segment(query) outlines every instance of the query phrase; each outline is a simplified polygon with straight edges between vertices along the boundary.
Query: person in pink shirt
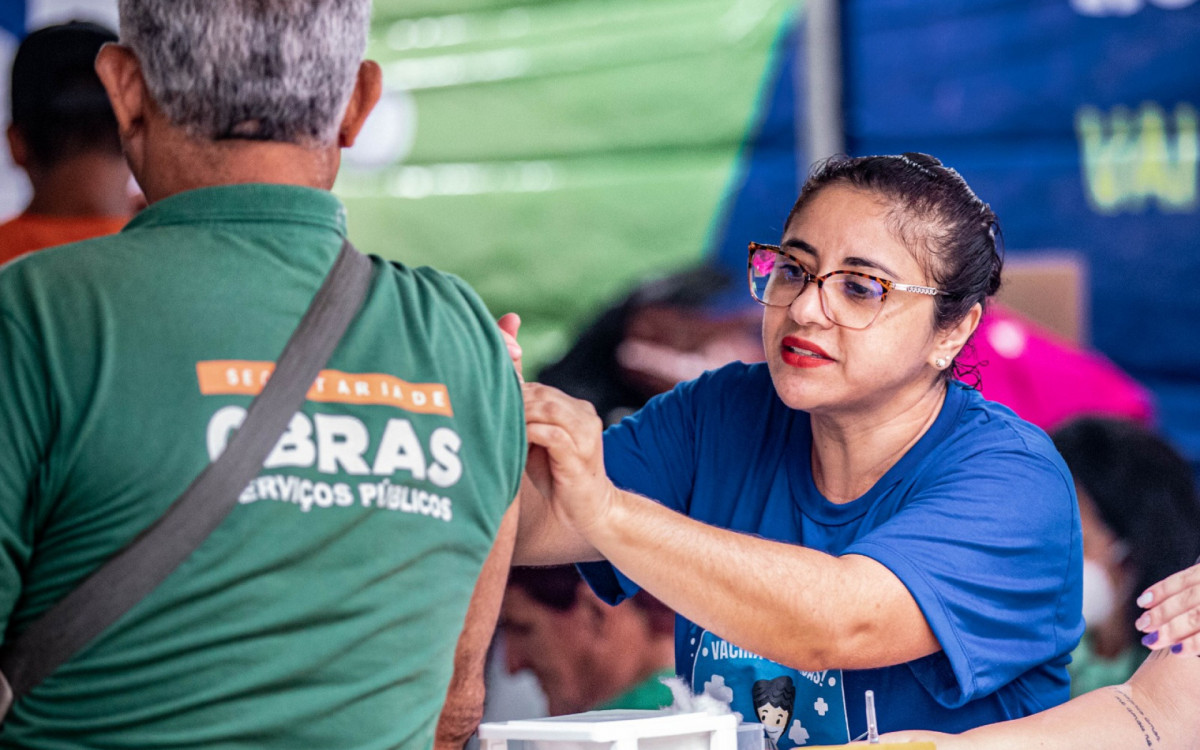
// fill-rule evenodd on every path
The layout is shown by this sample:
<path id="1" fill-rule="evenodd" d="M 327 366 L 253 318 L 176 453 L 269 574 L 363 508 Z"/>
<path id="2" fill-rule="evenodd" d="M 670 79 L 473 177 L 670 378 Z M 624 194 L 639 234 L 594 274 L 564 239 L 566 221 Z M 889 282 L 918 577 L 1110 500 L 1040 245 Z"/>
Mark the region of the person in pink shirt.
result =
<path id="1" fill-rule="evenodd" d="M 1023 316 L 998 304 L 993 304 L 987 311 L 973 337 L 973 349 L 969 345 L 960 357 L 965 365 L 974 365 L 979 378 L 978 388 L 986 398 L 1006 405 L 1024 419 L 1050 432 L 1071 418 L 1084 415 L 1103 415 L 1123 417 L 1148 425 L 1154 422 L 1153 402 L 1149 391 L 1100 353 L 1085 349 L 1039 326 Z"/>

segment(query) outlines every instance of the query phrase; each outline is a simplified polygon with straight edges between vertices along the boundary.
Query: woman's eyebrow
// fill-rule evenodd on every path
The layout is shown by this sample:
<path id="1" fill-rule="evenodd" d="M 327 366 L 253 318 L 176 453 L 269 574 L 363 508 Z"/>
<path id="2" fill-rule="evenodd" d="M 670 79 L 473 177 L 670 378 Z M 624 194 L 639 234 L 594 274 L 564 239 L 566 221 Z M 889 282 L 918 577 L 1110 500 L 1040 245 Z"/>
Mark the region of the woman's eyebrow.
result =
<path id="1" fill-rule="evenodd" d="M 803 240 L 795 238 L 791 238 L 784 240 L 781 244 L 782 247 L 795 249 L 818 258 L 819 254 L 813 246 Z"/>
<path id="2" fill-rule="evenodd" d="M 869 268 L 881 271 L 884 275 L 894 279 L 898 278 L 897 274 L 882 264 L 872 260 L 855 256 L 851 256 L 842 260 L 844 265 Z"/>
<path id="3" fill-rule="evenodd" d="M 894 279 L 898 277 L 896 273 L 886 266 L 874 260 L 857 256 L 850 256 L 843 259 L 840 265 L 877 270 L 881 272 L 886 276 Z M 781 243 L 781 247 L 797 250 L 819 259 L 820 255 L 816 248 L 804 240 L 796 238 L 788 238 Z"/>

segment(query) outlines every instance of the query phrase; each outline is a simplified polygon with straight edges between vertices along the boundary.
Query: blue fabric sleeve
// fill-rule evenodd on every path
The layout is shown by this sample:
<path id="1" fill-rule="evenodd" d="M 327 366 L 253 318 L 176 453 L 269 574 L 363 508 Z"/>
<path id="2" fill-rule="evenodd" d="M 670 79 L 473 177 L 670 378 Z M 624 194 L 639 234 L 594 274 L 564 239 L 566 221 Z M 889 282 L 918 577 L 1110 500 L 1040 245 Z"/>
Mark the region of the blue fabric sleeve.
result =
<path id="1" fill-rule="evenodd" d="M 1081 614 L 1082 541 L 1073 483 L 1062 462 L 1042 445 L 1030 450 L 1019 435 L 1000 447 L 957 457 L 937 467 L 937 474 L 900 511 L 850 545 L 843 553 L 867 556 L 883 564 L 905 584 L 922 611 L 944 651 L 908 664 L 917 678 L 938 702 L 952 709 L 999 689 L 1027 671 L 1068 654 L 1077 644 L 1083 629 Z"/>
<path id="2" fill-rule="evenodd" d="M 672 390 L 654 397 L 640 411 L 605 430 L 603 444 L 606 472 L 617 487 L 653 499 L 667 507 L 686 514 L 695 475 L 695 419 L 694 404 L 699 386 L 709 378 L 703 375 L 700 380 L 681 384 Z M 639 586 L 606 561 L 578 564 L 579 571 L 599 597 L 610 604 L 616 604 L 640 590 Z"/>

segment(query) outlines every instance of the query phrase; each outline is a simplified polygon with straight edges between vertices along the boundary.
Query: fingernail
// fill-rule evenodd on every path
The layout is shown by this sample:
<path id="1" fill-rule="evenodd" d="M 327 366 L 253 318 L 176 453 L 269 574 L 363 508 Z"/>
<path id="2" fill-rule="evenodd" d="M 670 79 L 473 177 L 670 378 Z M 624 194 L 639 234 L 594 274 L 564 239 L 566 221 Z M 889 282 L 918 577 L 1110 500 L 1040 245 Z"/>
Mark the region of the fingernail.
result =
<path id="1" fill-rule="evenodd" d="M 522 349 L 518 346 L 512 345 L 508 345 L 507 349 L 510 357 L 515 358 L 519 358 L 522 354 Z"/>
<path id="2" fill-rule="evenodd" d="M 1141 641 L 1143 645 L 1148 647 L 1153 645 L 1158 641 L 1159 635 L 1158 631 L 1154 631 L 1142 637 Z"/>
<path id="3" fill-rule="evenodd" d="M 1146 591 L 1137 598 L 1136 603 L 1138 606 L 1144 608 L 1149 606 L 1153 601 L 1154 596 L 1152 591 Z"/>
<path id="4" fill-rule="evenodd" d="M 1178 654 L 1182 652 L 1183 647 L 1183 643 L 1177 643 L 1170 647 L 1170 651 L 1174 654 Z"/>
<path id="5" fill-rule="evenodd" d="M 1138 618 L 1135 623 L 1135 628 L 1140 631 L 1144 631 L 1148 627 L 1150 623 L 1150 617 L 1146 614 L 1144 614 Z"/>

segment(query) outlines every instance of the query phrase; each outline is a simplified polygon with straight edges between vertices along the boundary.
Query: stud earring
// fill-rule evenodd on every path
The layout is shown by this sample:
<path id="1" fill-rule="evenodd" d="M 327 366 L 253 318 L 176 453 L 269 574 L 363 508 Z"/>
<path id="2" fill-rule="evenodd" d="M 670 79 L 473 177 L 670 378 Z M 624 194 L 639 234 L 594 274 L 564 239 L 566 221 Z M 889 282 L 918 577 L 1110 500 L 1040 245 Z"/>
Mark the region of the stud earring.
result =
<path id="1" fill-rule="evenodd" d="M 940 370 L 945 368 L 948 364 L 945 358 L 940 357 L 935 360 L 935 367 Z"/>

